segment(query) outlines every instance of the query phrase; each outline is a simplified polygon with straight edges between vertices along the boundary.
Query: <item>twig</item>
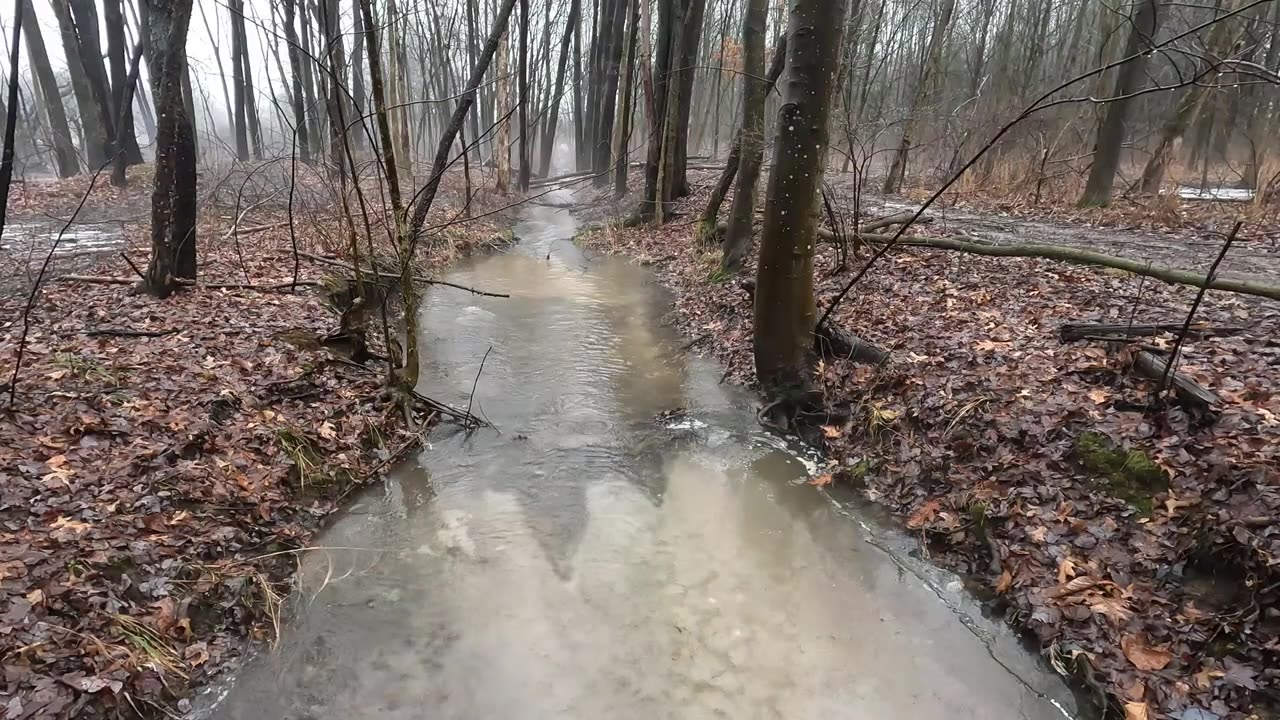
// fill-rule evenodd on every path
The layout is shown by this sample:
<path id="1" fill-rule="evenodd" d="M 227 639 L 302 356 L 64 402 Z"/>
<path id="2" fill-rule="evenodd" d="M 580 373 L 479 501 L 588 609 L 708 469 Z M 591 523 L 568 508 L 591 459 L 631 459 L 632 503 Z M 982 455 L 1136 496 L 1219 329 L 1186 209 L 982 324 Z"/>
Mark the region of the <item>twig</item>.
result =
<path id="1" fill-rule="evenodd" d="M 270 283 L 208 282 L 201 282 L 188 279 L 175 279 L 175 284 L 184 287 L 190 287 L 208 289 L 235 289 L 269 291 L 275 291 L 296 286 L 321 286 L 320 280 L 300 280 L 296 282 L 286 281 Z M 57 281 L 68 282 L 78 282 L 102 284 L 132 284 L 136 281 L 129 277 L 81 275 L 70 274 L 58 277 Z"/>
<path id="2" fill-rule="evenodd" d="M 470 394 L 466 411 L 466 415 L 471 415 L 471 410 L 479 380 L 486 360 L 492 350 L 492 346 L 490 345 L 483 356 L 476 375 L 473 381 L 473 386 Z"/>
<path id="3" fill-rule="evenodd" d="M 1199 290 L 1193 302 L 1175 343 L 1169 360 L 1165 367 L 1155 391 L 1157 401 L 1161 394 L 1166 392 L 1166 384 L 1169 374 L 1177 363 L 1190 326 L 1208 288 L 1215 276 L 1217 269 L 1234 242 L 1242 225 L 1242 221 L 1237 221 L 1228 235 L 1221 250 L 1210 267 L 1206 276 L 1206 282 Z"/>
<path id="4" fill-rule="evenodd" d="M 121 252 L 120 255 L 134 272 L 146 283 L 146 276 L 128 256 L 125 252 Z"/>
<path id="5" fill-rule="evenodd" d="M 102 173 L 114 161 L 114 155 L 97 169 L 91 178 L 91 182 L 73 212 L 59 232 L 46 255 L 28 296 L 22 315 L 22 331 L 19 339 L 13 371 L 8 386 L 9 399 L 8 406 L 11 410 L 15 403 L 18 378 L 24 355 L 30 327 L 30 314 L 48 268 L 60 243 L 82 209 Z"/>

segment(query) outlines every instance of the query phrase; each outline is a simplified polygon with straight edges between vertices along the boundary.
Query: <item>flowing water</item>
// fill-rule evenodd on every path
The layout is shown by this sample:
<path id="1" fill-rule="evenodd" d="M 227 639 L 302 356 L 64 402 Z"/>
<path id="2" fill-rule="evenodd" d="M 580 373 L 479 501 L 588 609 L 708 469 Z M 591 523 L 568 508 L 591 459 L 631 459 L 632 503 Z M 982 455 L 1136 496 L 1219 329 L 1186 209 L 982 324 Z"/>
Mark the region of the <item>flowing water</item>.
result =
<path id="1" fill-rule="evenodd" d="M 873 521 L 865 511 L 804 484 L 811 463 L 756 427 L 752 395 L 720 384 L 716 366 L 685 355 L 680 338 L 662 324 L 668 301 L 647 271 L 618 258 L 586 257 L 569 241 L 576 223 L 564 209 L 537 206 L 516 229 L 519 245 L 507 254 L 473 260 L 450 274 L 451 281 L 512 294 L 505 300 L 434 288 L 423 304 L 425 394 L 466 406 L 474 384 L 474 407 L 498 427 L 466 436 L 441 430 L 417 460 L 365 495 L 323 535 L 304 561 L 301 585 L 278 649 L 263 652 L 204 700 L 205 715 L 221 719 L 302 718 L 475 719 L 574 718 L 1059 718 L 1076 716 L 1071 695 L 1005 629 L 981 617 L 957 580 L 914 558 L 911 542 Z"/>

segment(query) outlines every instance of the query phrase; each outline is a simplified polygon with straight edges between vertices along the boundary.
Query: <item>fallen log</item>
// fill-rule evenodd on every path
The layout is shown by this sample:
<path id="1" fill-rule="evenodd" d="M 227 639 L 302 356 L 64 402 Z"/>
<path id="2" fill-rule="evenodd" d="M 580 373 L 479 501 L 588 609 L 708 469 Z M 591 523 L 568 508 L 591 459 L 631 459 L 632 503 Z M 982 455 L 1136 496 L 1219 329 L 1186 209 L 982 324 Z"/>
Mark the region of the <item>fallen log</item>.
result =
<path id="1" fill-rule="evenodd" d="M 427 278 L 419 276 L 414 276 L 415 282 L 431 285 L 439 285 L 467 291 L 473 294 L 492 297 L 509 298 L 509 294 L 484 291 L 474 288 L 446 281 Z M 348 263 L 331 258 L 307 252 L 299 251 L 299 255 L 330 266 L 341 268 L 354 273 L 356 268 Z M 370 269 L 365 268 L 361 271 L 363 275 L 375 275 L 381 279 L 399 281 L 402 277 L 396 273 L 379 272 L 375 273 Z"/>
<path id="2" fill-rule="evenodd" d="M 814 348 L 823 359 L 842 359 L 859 363 L 877 365 L 885 363 L 890 357 L 889 351 L 852 334 L 827 324 L 817 326 L 814 333 Z"/>
<path id="3" fill-rule="evenodd" d="M 1146 337 L 1167 333 L 1176 334 L 1183 331 L 1183 323 L 1125 324 L 1083 323 L 1065 323 L 1059 328 L 1061 342 L 1070 342 L 1103 338 L 1110 340 L 1117 337 Z M 1186 334 L 1191 338 L 1226 336 L 1247 332 L 1248 328 L 1240 326 L 1216 326 L 1206 323 L 1195 323 L 1187 327 Z"/>
<path id="4" fill-rule="evenodd" d="M 1193 271 L 1151 265 L 1142 261 L 1099 253 L 1068 246 L 1036 244 L 998 245 L 951 238 L 931 238 L 904 235 L 896 241 L 896 245 L 940 249 L 994 257 L 1031 257 L 1107 267 L 1149 277 L 1169 283 L 1262 297 L 1280 301 L 1280 286 L 1260 282 L 1216 277 L 1212 279 Z M 859 233 L 860 240 L 874 244 L 886 244 L 892 241 L 892 236 L 887 234 Z M 831 239 L 830 231 L 819 229 L 819 237 Z"/>
<path id="5" fill-rule="evenodd" d="M 914 211 L 906 211 L 882 217 L 871 221 L 862 226 L 860 231 L 865 233 L 871 232 L 896 225 L 904 224 L 912 220 L 915 215 Z M 914 224 L 927 224 L 933 222 L 933 218 L 926 215 L 914 220 Z"/>
<path id="6" fill-rule="evenodd" d="M 1169 381 L 1178 397 L 1186 403 L 1204 410 L 1209 410 L 1222 404 L 1222 398 L 1212 391 L 1180 372 L 1171 372 L 1169 376 Z M 1167 363 L 1165 359 L 1147 351 L 1141 351 L 1134 356 L 1133 369 L 1144 376 L 1159 382 L 1166 374 Z"/>

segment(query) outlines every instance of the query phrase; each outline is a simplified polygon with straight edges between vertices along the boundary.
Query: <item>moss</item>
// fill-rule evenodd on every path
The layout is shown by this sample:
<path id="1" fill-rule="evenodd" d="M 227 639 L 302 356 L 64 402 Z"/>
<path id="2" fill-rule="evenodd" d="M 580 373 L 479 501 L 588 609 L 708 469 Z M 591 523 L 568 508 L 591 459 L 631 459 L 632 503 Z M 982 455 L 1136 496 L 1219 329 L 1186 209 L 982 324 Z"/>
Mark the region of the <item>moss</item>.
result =
<path id="1" fill-rule="evenodd" d="M 1168 478 L 1165 472 L 1144 453 L 1138 450 L 1114 447 L 1104 435 L 1087 431 L 1078 437 L 1075 444 L 1075 454 L 1078 461 L 1093 477 L 1094 482 L 1104 488 L 1113 497 L 1123 500 L 1144 515 L 1151 515 L 1155 495 L 1168 489 Z"/>

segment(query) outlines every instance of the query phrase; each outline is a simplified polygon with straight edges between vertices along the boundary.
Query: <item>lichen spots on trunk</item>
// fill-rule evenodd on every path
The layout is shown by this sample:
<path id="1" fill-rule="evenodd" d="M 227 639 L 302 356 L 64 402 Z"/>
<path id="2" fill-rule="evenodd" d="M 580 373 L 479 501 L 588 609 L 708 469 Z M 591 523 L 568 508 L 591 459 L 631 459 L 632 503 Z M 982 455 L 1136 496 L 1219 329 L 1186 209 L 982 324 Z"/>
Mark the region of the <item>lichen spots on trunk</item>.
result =
<path id="1" fill-rule="evenodd" d="M 816 317 L 813 289 L 813 258 L 817 224 L 817 204 L 829 134 L 828 125 L 842 26 L 828 19 L 843 16 L 844 0 L 804 0 L 791 5 L 788 23 L 787 65 L 790 69 L 778 118 L 777 131 L 762 228 L 753 331 L 754 356 L 757 374 L 767 394 L 787 413 L 811 403 L 812 332 Z"/>

